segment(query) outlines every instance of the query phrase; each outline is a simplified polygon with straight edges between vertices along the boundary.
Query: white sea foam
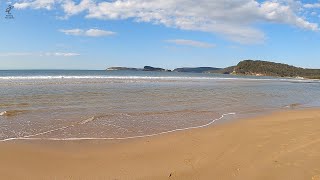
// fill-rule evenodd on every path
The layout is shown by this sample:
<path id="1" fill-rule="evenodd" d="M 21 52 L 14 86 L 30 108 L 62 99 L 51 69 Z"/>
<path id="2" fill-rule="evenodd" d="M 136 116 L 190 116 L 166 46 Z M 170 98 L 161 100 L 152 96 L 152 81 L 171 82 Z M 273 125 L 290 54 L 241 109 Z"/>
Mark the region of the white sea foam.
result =
<path id="1" fill-rule="evenodd" d="M 63 76 L 59 75 L 61 76 L 0 76 L 0 80 L 49 80 L 70 79 L 100 79 L 121 80 L 233 80 L 254 81 L 274 81 L 305 82 L 320 82 L 319 80 L 305 79 L 283 78 L 262 78 L 240 77 L 211 77 L 205 76 L 207 77 L 195 76 Z"/>
<path id="2" fill-rule="evenodd" d="M 192 77 L 174 76 L 2 76 L 4 77 L 0 77 L 0 79 L 7 80 L 35 80 L 40 79 L 38 80 L 55 79 L 111 79 L 130 80 L 157 80 L 166 79 L 170 80 L 179 79 L 193 79 L 198 80 L 205 79 L 203 80 L 210 79 L 217 79 L 228 80 L 228 79 L 232 80 L 239 79 L 250 79 L 248 78 L 236 78 L 216 77 Z M 252 79 L 255 80 L 257 79 Z"/>
<path id="3" fill-rule="evenodd" d="M 87 119 L 79 123 L 81 124 L 82 124 L 82 125 L 95 120 L 96 119 L 94 115 L 93 117 Z"/>
<path id="4" fill-rule="evenodd" d="M 0 116 L 3 116 L 7 114 L 7 111 L 2 111 L 4 112 L 0 112 Z"/>
<path id="5" fill-rule="evenodd" d="M 70 141 L 89 140 L 120 140 L 135 139 L 140 138 L 151 137 L 160 135 L 167 134 L 179 131 L 183 131 L 187 130 L 196 129 L 207 127 L 218 121 L 222 119 L 226 116 L 234 115 L 237 113 L 227 113 L 222 115 L 221 116 L 220 118 L 214 119 L 208 123 L 203 125 L 176 129 L 152 134 L 136 136 L 124 137 L 119 137 L 91 138 L 90 137 L 84 138 L 33 138 L 36 136 L 47 134 L 52 132 L 65 129 L 74 127 L 76 125 L 71 125 L 55 129 L 31 135 L 21 137 L 9 138 L 1 140 L 0 141 L 0 142 L 4 142 L 16 140 L 41 140 L 60 141 Z"/>

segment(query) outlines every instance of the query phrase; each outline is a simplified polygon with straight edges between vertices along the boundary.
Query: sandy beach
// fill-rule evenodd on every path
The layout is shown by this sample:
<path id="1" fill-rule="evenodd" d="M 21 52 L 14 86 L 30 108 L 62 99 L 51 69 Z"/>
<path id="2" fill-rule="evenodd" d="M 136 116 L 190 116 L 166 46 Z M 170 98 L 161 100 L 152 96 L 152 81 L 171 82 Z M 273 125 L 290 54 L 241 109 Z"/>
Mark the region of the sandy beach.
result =
<path id="1" fill-rule="evenodd" d="M 0 179 L 280 179 L 320 179 L 320 109 L 307 109 L 305 110 L 291 110 L 283 112 L 276 112 L 265 116 L 242 120 L 238 120 L 205 128 L 185 131 L 148 138 L 120 141 L 13 141 L 0 143 Z"/>

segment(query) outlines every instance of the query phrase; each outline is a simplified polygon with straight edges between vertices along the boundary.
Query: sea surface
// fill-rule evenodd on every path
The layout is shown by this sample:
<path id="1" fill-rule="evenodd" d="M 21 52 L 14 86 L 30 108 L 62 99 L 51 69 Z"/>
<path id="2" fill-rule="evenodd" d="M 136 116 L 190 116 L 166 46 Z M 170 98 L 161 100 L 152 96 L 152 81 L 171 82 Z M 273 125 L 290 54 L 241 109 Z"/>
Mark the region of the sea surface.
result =
<path id="1" fill-rule="evenodd" d="M 86 71 L 64 70 L 18 70 L 16 71 L 0 71 L 0 141 L 20 139 L 40 139 L 63 140 L 90 139 L 121 139 L 148 136 L 191 128 L 202 127 L 218 123 L 214 120 L 225 121 L 276 110 L 304 107 L 320 106 L 320 81 L 284 78 L 260 77 L 189 73 L 165 72 L 117 71 Z"/>

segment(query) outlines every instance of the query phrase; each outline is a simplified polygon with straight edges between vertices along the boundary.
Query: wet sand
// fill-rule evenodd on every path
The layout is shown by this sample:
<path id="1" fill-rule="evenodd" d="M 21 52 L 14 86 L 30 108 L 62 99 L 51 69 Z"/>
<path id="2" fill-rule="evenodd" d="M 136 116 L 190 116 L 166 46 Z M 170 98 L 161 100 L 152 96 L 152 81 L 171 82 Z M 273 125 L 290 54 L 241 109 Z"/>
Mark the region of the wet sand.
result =
<path id="1" fill-rule="evenodd" d="M 308 109 L 306 110 L 295 110 L 273 113 L 269 115 L 244 120 L 240 120 L 212 126 L 206 128 L 190 130 L 147 138 L 119 141 L 13 141 L 0 143 L 0 179 L 185 179 L 287 179 L 320 179 L 320 109 Z"/>

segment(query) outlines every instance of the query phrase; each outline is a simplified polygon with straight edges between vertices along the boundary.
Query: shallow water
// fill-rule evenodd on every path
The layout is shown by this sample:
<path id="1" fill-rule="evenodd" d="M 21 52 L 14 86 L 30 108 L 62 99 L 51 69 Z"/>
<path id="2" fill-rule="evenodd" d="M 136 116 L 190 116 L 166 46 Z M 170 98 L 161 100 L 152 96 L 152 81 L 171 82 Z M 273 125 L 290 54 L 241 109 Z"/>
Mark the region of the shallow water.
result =
<path id="1" fill-rule="evenodd" d="M 237 115 L 231 115 L 225 118 L 234 118 L 284 108 L 294 108 L 302 106 L 319 106 L 320 82 L 311 80 L 281 79 L 266 77 L 242 77 L 238 76 L 188 73 L 117 71 L 112 72 L 102 71 L 0 71 L 0 140 L 21 137 L 46 138 L 119 138 L 154 134 L 172 130 L 204 125 L 215 119 L 220 118 L 222 114 L 233 112 Z"/>

